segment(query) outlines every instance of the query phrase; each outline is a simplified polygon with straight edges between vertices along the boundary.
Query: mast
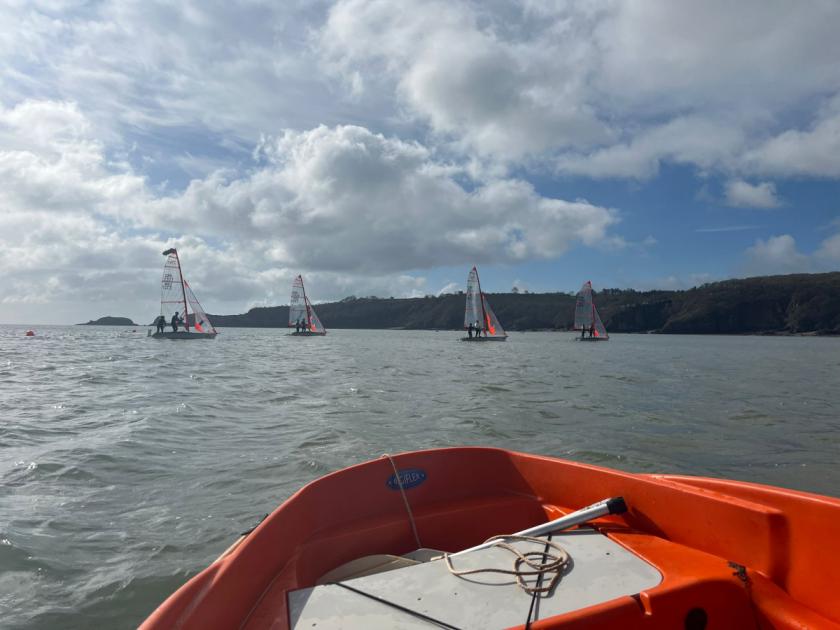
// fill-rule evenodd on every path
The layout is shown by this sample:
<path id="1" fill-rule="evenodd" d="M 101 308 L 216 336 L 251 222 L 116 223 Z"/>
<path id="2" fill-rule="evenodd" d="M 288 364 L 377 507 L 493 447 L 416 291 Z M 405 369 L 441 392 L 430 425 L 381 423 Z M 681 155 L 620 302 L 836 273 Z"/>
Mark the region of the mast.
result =
<path id="1" fill-rule="evenodd" d="M 301 281 L 301 285 L 303 294 L 304 304 L 306 314 L 307 322 L 307 331 L 311 331 L 311 321 L 310 310 L 308 300 L 306 296 L 304 283 L 302 279 L 302 275 L 298 275 Z"/>
<path id="2" fill-rule="evenodd" d="M 182 293 L 184 308 L 184 325 L 187 332 L 189 332 L 187 302 L 184 279 L 177 250 L 174 247 L 172 250 L 175 255 L 182 287 Z"/>
<path id="3" fill-rule="evenodd" d="M 479 300 L 481 305 L 482 317 L 482 327 L 485 331 L 486 336 L 487 317 L 486 312 L 484 305 L 483 293 L 481 289 L 480 280 L 479 275 L 475 266 L 473 268 L 476 272 L 476 277 L 478 286 Z"/>

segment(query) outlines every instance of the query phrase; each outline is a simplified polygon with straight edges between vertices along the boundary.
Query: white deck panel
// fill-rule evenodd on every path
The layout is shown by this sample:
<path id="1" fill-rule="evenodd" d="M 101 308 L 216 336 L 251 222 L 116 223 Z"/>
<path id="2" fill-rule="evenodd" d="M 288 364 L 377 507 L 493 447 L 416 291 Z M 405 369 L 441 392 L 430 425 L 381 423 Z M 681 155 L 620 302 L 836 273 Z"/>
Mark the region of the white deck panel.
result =
<path id="1" fill-rule="evenodd" d="M 525 623 L 532 597 L 511 581 L 512 576 L 490 573 L 461 577 L 451 575 L 442 561 L 433 561 L 387 572 L 345 581 L 347 585 L 459 628 L 502 628 Z M 552 540 L 568 551 L 572 559 L 571 567 L 561 580 L 551 596 L 540 598 L 534 619 L 542 619 L 637 593 L 658 585 L 663 578 L 657 569 L 607 537 L 591 529 L 583 529 L 554 535 Z M 295 629 L 388 628 L 430 628 L 429 622 L 336 585 L 323 585 L 289 592 L 290 626 Z M 455 569 L 488 568 L 513 569 L 514 556 L 509 551 L 491 547 L 451 559 Z M 544 545 L 518 542 L 514 545 L 522 551 L 543 550 Z"/>

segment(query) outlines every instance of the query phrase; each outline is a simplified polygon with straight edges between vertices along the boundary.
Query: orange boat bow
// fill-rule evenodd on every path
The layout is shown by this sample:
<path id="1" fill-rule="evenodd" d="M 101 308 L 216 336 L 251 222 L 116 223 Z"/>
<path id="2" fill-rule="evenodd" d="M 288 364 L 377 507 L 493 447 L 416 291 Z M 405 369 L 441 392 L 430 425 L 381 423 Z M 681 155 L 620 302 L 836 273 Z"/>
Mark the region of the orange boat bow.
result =
<path id="1" fill-rule="evenodd" d="M 654 628 L 840 628 L 840 499 L 747 483 L 670 475 L 643 475 L 498 449 L 465 447 L 406 453 L 393 458 L 403 475 L 416 471 L 412 483 L 405 483 L 407 496 L 423 546 L 454 552 L 479 543 L 495 534 L 516 532 L 611 496 L 624 496 L 629 512 L 596 520 L 594 527 L 660 571 L 663 581 L 651 589 L 531 623 L 531 628 L 635 627 Z M 387 485 L 394 475 L 389 459 L 379 459 L 338 471 L 310 483 L 287 500 L 238 545 L 170 596 L 140 627 L 148 630 L 162 628 L 288 628 L 288 592 L 313 585 L 323 574 L 347 562 L 369 554 L 403 554 L 417 547 L 401 494 Z"/>

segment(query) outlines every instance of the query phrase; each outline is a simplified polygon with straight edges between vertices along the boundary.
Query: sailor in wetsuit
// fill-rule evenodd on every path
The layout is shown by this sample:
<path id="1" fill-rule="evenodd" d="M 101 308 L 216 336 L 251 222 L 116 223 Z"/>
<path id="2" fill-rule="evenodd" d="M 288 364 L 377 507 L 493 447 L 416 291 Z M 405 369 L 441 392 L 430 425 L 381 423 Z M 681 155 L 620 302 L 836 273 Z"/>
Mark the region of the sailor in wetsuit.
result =
<path id="1" fill-rule="evenodd" d="M 153 323 L 156 325 L 156 333 L 163 333 L 165 328 L 165 319 L 163 315 L 158 315 Z"/>
<path id="2" fill-rule="evenodd" d="M 181 320 L 178 313 L 177 312 L 172 315 L 171 322 L 170 321 L 173 331 L 173 332 L 177 332 L 179 323 L 183 320 Z"/>
<path id="3" fill-rule="evenodd" d="M 468 327 L 468 338 L 472 339 L 474 327 L 472 323 L 470 323 Z"/>
<path id="4" fill-rule="evenodd" d="M 592 338 L 594 337 L 594 324 L 593 322 L 590 326 L 589 331 L 589 337 Z"/>

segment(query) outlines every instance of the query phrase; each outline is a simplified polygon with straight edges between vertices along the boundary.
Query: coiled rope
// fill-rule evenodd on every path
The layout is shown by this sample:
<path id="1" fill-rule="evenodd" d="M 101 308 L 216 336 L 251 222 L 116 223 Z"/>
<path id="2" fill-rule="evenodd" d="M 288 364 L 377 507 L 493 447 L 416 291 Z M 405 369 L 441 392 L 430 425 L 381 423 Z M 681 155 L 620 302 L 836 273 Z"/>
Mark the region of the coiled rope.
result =
<path id="1" fill-rule="evenodd" d="M 518 586 L 524 591 L 532 595 L 550 594 L 560 580 L 571 560 L 570 556 L 566 550 L 550 539 L 519 535 L 498 535 L 487 539 L 485 543 L 494 542 L 494 546 L 508 551 L 515 556 L 513 569 L 482 568 L 467 570 L 454 569 L 449 552 L 443 555 L 447 568 L 451 574 L 459 577 L 484 573 L 495 573 L 513 576 Z M 399 471 L 392 456 L 386 453 L 380 458 L 387 458 L 393 468 L 395 480 L 401 494 L 418 550 L 423 547 L 417 529 L 414 517 L 400 477 Z M 511 544 L 514 542 L 527 542 L 545 546 L 543 550 L 522 552 Z M 529 586 L 526 577 L 536 577 L 535 586 Z M 541 586 L 548 575 L 550 579 L 546 586 Z"/>
<path id="2" fill-rule="evenodd" d="M 571 559 L 567 551 L 553 541 L 531 536 L 501 535 L 491 537 L 486 542 L 496 541 L 493 546 L 509 551 L 515 556 L 513 569 L 482 568 L 467 570 L 458 570 L 454 568 L 449 553 L 443 555 L 448 570 L 455 576 L 463 576 L 484 573 L 496 573 L 514 576 L 516 582 L 521 589 L 530 594 L 550 594 L 561 578 Z M 528 542 L 546 546 L 544 551 L 532 551 L 522 552 L 511 544 L 513 542 Z M 533 576 L 539 577 L 535 586 L 529 586 L 525 578 Z M 551 576 L 547 586 L 540 586 L 542 578 Z M 523 566 L 529 567 L 523 570 Z"/>

